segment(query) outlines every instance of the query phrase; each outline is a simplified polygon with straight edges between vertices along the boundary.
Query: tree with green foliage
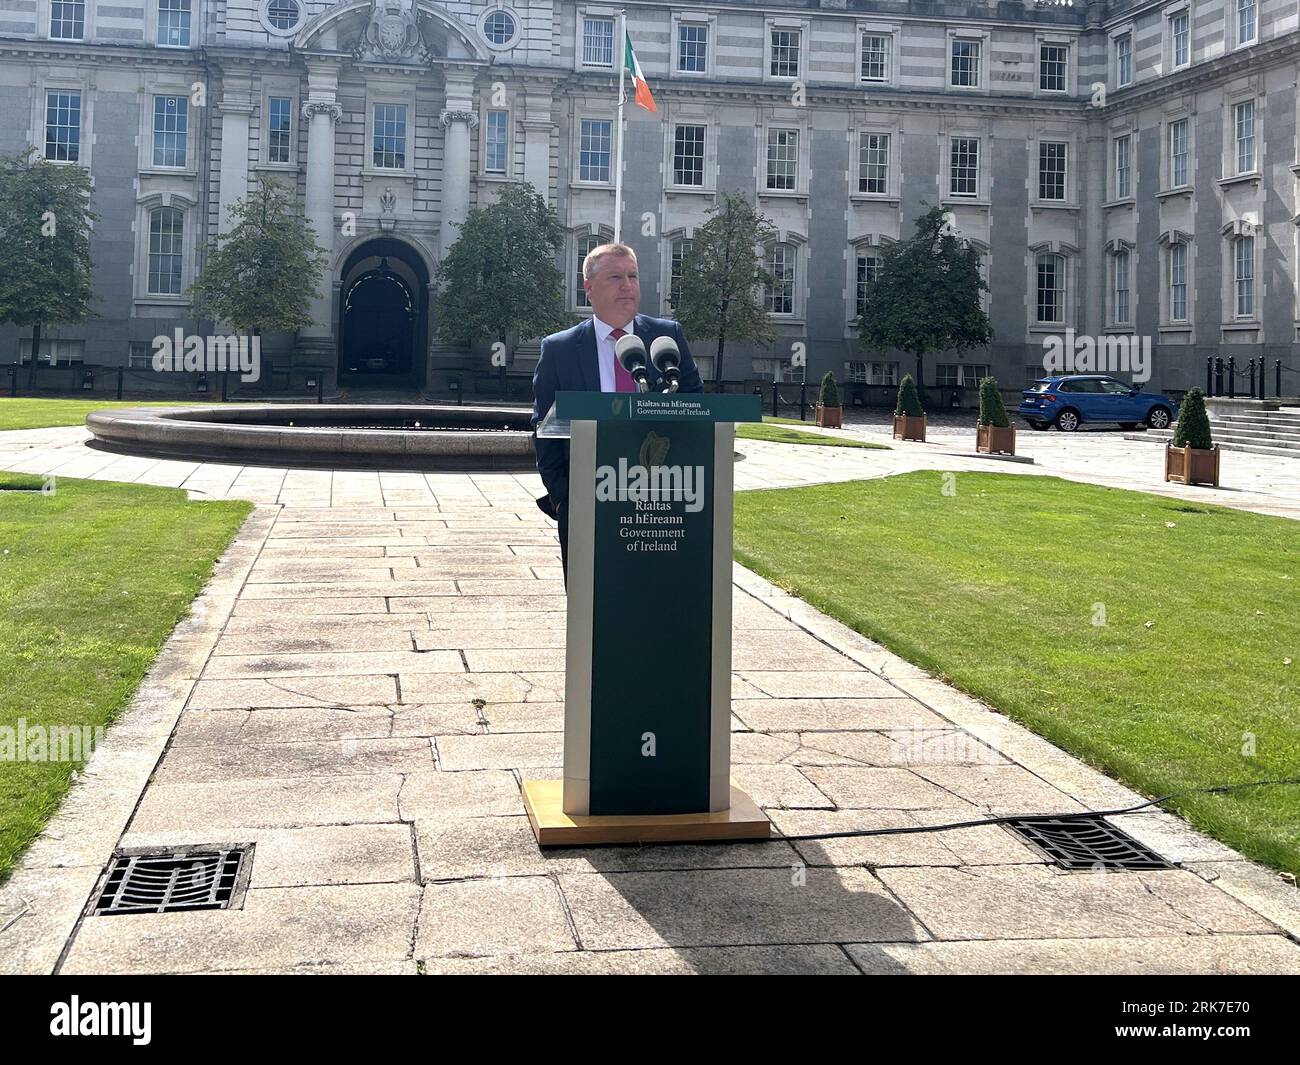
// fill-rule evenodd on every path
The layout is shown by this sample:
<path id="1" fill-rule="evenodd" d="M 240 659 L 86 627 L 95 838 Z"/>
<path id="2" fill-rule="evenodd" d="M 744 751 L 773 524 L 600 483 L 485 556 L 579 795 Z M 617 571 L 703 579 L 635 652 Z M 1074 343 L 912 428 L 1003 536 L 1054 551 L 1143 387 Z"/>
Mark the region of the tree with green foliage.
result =
<path id="1" fill-rule="evenodd" d="M 908 240 L 883 247 L 881 265 L 875 281 L 867 286 L 859 323 L 861 346 L 867 351 L 898 349 L 915 355 L 915 381 L 924 383 L 924 358 L 928 353 L 984 347 L 992 340 L 992 327 L 980 304 L 981 292 L 988 290 L 979 270 L 979 255 L 970 243 L 955 234 L 950 215 L 937 205 L 916 219 L 914 236 Z"/>
<path id="2" fill-rule="evenodd" d="M 529 184 L 515 183 L 501 186 L 496 202 L 470 211 L 445 259 L 439 265 L 436 277 L 438 289 L 434 299 L 435 330 L 442 339 L 468 345 L 480 340 L 495 340 L 506 344 L 509 338 L 542 337 L 573 323 L 565 309 L 563 275 L 556 263 L 566 238 L 553 207 Z"/>
<path id="3" fill-rule="evenodd" d="M 249 337 L 271 331 L 293 332 L 312 323 L 311 302 L 315 298 L 328 255 L 316 240 L 315 231 L 298 204 L 296 193 L 288 184 L 263 176 L 257 187 L 230 207 L 231 229 L 216 236 L 210 244 L 201 275 L 189 289 L 195 317 L 229 324 Z"/>
<path id="4" fill-rule="evenodd" d="M 90 231 L 96 216 L 91 208 L 92 188 L 89 172 L 79 165 L 53 163 L 39 157 L 34 146 L 14 155 L 0 157 L 0 322 L 31 328 L 31 360 L 28 383 L 33 384 L 44 326 L 85 322 L 91 308 L 93 267 L 90 246 Z"/>
<path id="5" fill-rule="evenodd" d="M 696 231 L 682 265 L 682 280 L 675 312 L 688 336 L 717 339 L 713 378 L 715 385 L 723 380 L 725 346 L 728 339 L 769 345 L 776 335 L 763 303 L 763 288 L 774 283 L 773 275 L 765 268 L 761 249 L 777 235 L 770 221 L 739 191 L 721 193 L 708 218 Z"/>
<path id="6" fill-rule="evenodd" d="M 834 375 L 827 371 L 820 382 L 819 405 L 830 408 L 841 407 L 840 393 Z"/>
<path id="7" fill-rule="evenodd" d="M 1008 428 L 1010 423 L 1001 394 L 995 378 L 990 376 L 982 379 L 979 386 L 979 413 L 978 420 L 980 425 Z"/>
<path id="8" fill-rule="evenodd" d="M 1189 447 L 1207 450 L 1213 448 L 1211 427 L 1205 405 L 1203 391 L 1198 387 L 1194 387 L 1184 397 L 1173 435 L 1173 447 Z"/>
<path id="9" fill-rule="evenodd" d="M 904 374 L 898 390 L 895 411 L 895 416 L 922 417 L 925 413 L 918 394 L 914 379 L 911 374 Z"/>

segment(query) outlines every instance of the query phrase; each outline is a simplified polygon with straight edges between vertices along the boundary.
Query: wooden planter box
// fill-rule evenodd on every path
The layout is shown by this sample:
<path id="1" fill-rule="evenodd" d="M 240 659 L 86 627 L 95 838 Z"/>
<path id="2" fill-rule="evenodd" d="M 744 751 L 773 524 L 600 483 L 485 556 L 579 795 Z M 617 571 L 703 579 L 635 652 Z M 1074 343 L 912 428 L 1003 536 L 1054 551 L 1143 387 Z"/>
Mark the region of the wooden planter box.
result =
<path id="1" fill-rule="evenodd" d="M 1165 455 L 1165 480 L 1188 484 L 1199 484 L 1219 486 L 1220 463 L 1220 450 L 1217 445 L 1209 449 L 1202 449 L 1167 445 Z"/>
<path id="2" fill-rule="evenodd" d="M 926 438 L 926 416 L 912 417 L 895 414 L 893 420 L 893 438 L 907 440 L 924 442 Z"/>
<path id="3" fill-rule="evenodd" d="M 816 404 L 816 423 L 818 427 L 842 428 L 842 406 L 828 407 Z"/>
<path id="4" fill-rule="evenodd" d="M 991 454 L 996 453 L 1014 455 L 1016 431 L 1014 427 L 1001 427 L 978 424 L 977 429 L 977 452 Z"/>

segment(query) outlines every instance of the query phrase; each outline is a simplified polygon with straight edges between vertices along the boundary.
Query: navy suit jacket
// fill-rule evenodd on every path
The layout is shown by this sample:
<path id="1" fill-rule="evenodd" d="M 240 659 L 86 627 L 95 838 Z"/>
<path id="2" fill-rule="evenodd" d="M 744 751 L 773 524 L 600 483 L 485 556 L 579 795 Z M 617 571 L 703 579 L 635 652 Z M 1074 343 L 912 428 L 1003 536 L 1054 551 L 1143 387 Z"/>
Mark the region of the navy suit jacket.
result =
<path id="1" fill-rule="evenodd" d="M 557 391 L 601 391 L 594 318 L 588 318 L 585 322 L 547 337 L 542 341 L 539 359 L 533 379 L 534 408 L 531 420 L 534 430 L 552 406 Z M 668 335 L 676 341 L 681 355 L 679 392 L 703 392 L 703 384 L 679 323 L 673 320 L 636 314 L 633 332 L 644 341 L 648 353 L 652 340 Z M 553 510 L 568 499 L 569 441 L 562 439 L 543 439 L 533 435 L 537 464 Z M 662 391 L 667 385 L 653 366 L 647 365 L 650 391 Z"/>

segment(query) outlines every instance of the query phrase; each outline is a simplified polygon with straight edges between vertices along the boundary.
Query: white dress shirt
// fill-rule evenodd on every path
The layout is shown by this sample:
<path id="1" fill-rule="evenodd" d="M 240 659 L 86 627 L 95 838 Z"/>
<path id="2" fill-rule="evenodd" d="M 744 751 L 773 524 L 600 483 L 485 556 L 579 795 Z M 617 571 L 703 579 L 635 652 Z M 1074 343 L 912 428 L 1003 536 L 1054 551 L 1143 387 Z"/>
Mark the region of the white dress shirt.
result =
<path id="1" fill-rule="evenodd" d="M 593 314 L 593 319 L 596 335 L 601 392 L 616 392 L 614 361 L 615 357 L 615 341 L 609 336 L 615 328 L 621 328 L 627 333 L 633 333 L 634 319 L 619 327 L 607 324 Z"/>

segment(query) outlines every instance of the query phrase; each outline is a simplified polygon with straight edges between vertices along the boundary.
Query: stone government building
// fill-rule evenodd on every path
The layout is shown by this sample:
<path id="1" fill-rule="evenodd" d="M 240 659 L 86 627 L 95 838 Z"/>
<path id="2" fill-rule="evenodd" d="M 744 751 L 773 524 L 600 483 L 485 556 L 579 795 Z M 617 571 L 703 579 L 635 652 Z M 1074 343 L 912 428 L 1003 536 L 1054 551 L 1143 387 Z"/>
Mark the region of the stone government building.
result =
<path id="1" fill-rule="evenodd" d="M 807 343 L 809 381 L 831 368 L 842 381 L 888 386 L 912 365 L 909 356 L 861 353 L 853 323 L 860 284 L 872 274 L 881 246 L 908 234 L 925 204 L 942 202 L 983 255 L 996 340 L 988 350 L 928 359 L 927 385 L 971 385 L 988 367 L 1011 389 L 1042 368 L 1043 338 L 1066 331 L 1152 337 L 1155 387 L 1182 389 L 1202 381 L 1207 354 L 1296 359 L 1300 352 L 1300 150 L 1297 146 L 1300 0 L 1132 0 L 1023 3 L 1018 0 L 818 0 L 767 5 L 740 0 L 696 4 L 627 1 L 628 27 L 660 112 L 627 108 L 624 233 L 641 257 L 644 311 L 668 313 L 683 250 L 719 190 L 744 189 L 779 229 L 768 263 L 779 282 L 764 295 L 781 337 L 771 348 L 728 346 L 726 378 L 787 376 L 792 342 Z M 467 212 L 511 180 L 543 189 L 569 231 L 564 263 L 570 309 L 584 309 L 578 268 L 587 249 L 612 236 L 616 6 L 580 0 L 115 0 L 0 0 L 0 152 L 36 145 L 47 158 L 86 165 L 95 185 L 96 320 L 51 330 L 55 359 L 147 369 L 154 335 L 197 330 L 184 294 L 231 205 L 266 174 L 294 182 L 330 261 L 310 329 L 264 342 L 277 363 L 332 367 L 348 385 L 445 389 L 451 371 L 489 363 L 434 336 L 429 282 Z M 0 326 L 0 362 L 28 355 L 26 331 Z M 531 369 L 536 342 L 515 352 L 515 371 Z M 692 337 L 706 377 L 714 345 Z"/>

